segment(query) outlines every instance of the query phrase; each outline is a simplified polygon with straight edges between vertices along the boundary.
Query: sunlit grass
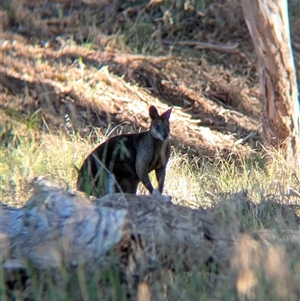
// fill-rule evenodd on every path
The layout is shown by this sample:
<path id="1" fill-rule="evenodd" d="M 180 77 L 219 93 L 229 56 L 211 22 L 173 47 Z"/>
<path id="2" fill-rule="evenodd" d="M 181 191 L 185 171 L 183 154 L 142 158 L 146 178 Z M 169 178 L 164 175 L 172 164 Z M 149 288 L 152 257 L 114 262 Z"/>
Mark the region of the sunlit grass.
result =
<path id="1" fill-rule="evenodd" d="M 2 155 L 2 159 L 0 163 L 0 169 L 2 172 L 0 188 L 2 192 L 2 201 L 11 205 L 21 205 L 30 197 L 30 182 L 34 177 L 42 175 L 49 175 L 55 180 L 61 183 L 64 187 L 75 188 L 75 184 L 77 173 L 76 167 L 80 167 L 81 163 L 86 155 L 92 150 L 93 145 L 75 136 L 68 136 L 62 132 L 58 133 L 40 133 L 34 129 L 27 129 L 26 125 L 18 124 L 18 128 L 14 129 L 10 135 L 1 144 L 0 151 Z"/>
<path id="2" fill-rule="evenodd" d="M 176 203 L 185 202 L 190 202 L 194 205 L 202 206 L 210 203 L 222 194 L 230 194 L 242 190 L 248 190 L 251 199 L 256 202 L 260 202 L 264 196 L 271 194 L 285 200 L 292 187 L 298 187 L 294 173 L 291 169 L 288 169 L 282 156 L 274 153 L 274 162 L 262 163 L 262 157 L 258 160 L 254 159 L 246 159 L 236 160 L 219 158 L 212 162 L 208 159 L 202 158 L 195 159 L 190 162 L 186 156 L 173 153 L 169 162 L 165 188 L 168 193 L 172 195 Z"/>

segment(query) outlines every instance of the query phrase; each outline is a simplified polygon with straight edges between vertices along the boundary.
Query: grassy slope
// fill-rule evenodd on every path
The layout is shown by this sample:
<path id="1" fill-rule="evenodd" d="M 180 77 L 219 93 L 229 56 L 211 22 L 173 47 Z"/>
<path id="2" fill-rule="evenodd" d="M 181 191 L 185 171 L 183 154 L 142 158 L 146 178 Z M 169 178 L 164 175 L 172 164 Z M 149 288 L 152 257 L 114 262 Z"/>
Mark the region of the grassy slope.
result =
<path id="1" fill-rule="evenodd" d="M 266 205 L 261 211 L 242 210 L 238 208 L 234 216 L 245 227 L 251 231 L 267 228 L 280 232 L 295 225 L 287 224 L 286 219 L 291 216 L 282 214 L 282 204 L 290 203 L 299 206 L 299 183 L 291 171 L 287 170 L 279 154 L 274 154 L 274 161 L 265 166 L 261 159 L 253 160 L 242 158 L 239 163 L 216 156 L 215 160 L 211 161 L 201 158 L 192 160 L 174 151 L 169 162 L 165 190 L 168 194 L 172 195 L 174 202 L 194 207 L 202 206 L 215 208 L 227 219 L 228 205 L 233 198 L 233 193 L 247 188 L 249 197 L 254 203 Z M 157 272 L 155 288 L 159 300 L 245 300 L 245 294 L 249 300 L 298 300 L 300 292 L 296 285 L 300 280 L 300 245 L 287 240 L 273 243 L 267 254 L 262 254 L 262 248 L 249 237 L 240 248 L 241 254 L 237 255 L 230 269 L 215 272 L 214 267 L 197 267 L 194 271 L 177 273 L 161 270 Z M 79 166 L 87 153 L 104 138 L 97 129 L 88 137 L 83 139 L 77 135 L 67 135 L 61 130 L 48 130 L 44 123 L 43 131 L 39 125 L 44 121 L 39 113 L 11 118 L 15 113 L 5 111 L 2 120 L 2 127 L 0 151 L 1 155 L 0 168 L 1 172 L 0 185 L 2 201 L 14 206 L 21 206 L 29 197 L 31 192 L 30 181 L 36 175 L 49 174 L 67 188 L 74 188 L 76 173 L 74 166 Z M 29 291 L 13 290 L 11 294 L 22 301 L 27 293 L 35 300 L 122 300 L 124 294 L 117 275 L 113 265 L 95 275 L 88 275 L 78 269 L 78 275 L 69 275 L 63 270 L 55 277 L 46 274 L 38 275 L 33 271 Z M 109 38 L 110 47 L 117 44 L 120 49 L 145 52 L 154 52 L 158 44 L 137 38 L 144 35 L 132 31 L 131 20 L 127 20 L 122 32 Z M 145 18 L 134 29 L 141 31 L 153 30 Z M 211 2 L 201 0 L 198 4 L 205 10 Z M 16 1 L 13 1 L 14 11 L 9 13 L 17 15 Z M 252 250 L 250 263 L 246 257 L 248 250 Z M 93 47 L 93 43 L 85 41 L 85 47 Z M 293 189 L 298 195 L 291 195 Z M 91 42 L 95 38 L 91 32 Z M 1 279 L 1 290 L 3 294 L 3 285 Z M 234 272 L 238 274 L 237 278 L 233 277 Z M 80 73 L 80 63 L 77 71 Z M 166 5 L 163 10 L 168 11 Z M 46 63 L 41 61 L 39 65 Z M 193 52 L 187 54 L 192 56 Z M 22 18 L 26 21 L 26 16 Z M 188 51 L 183 49 L 183 53 Z M 233 279 L 237 279 L 236 284 Z M 1 300 L 5 300 L 3 295 Z"/>

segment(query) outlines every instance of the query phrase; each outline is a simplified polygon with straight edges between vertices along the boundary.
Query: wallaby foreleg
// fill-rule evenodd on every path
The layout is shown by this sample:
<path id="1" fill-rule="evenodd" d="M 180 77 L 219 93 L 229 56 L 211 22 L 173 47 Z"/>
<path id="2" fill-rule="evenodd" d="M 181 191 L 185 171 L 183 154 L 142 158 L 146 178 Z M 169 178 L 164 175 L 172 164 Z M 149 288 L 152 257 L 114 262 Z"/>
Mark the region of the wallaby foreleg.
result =
<path id="1" fill-rule="evenodd" d="M 139 178 L 143 184 L 152 195 L 154 189 L 151 183 L 149 176 L 147 172 L 141 174 L 138 174 Z"/>
<path id="2" fill-rule="evenodd" d="M 149 163 L 147 162 L 151 160 L 144 160 L 146 159 L 142 157 L 138 157 L 136 161 L 136 173 L 139 179 L 150 193 L 151 194 L 152 194 L 154 189 L 151 183 L 148 173 L 148 167 Z"/>
<path id="3" fill-rule="evenodd" d="M 161 194 L 163 191 L 164 183 L 166 171 L 166 168 L 164 167 L 160 168 L 159 168 L 155 170 L 156 176 L 156 178 L 158 182 L 158 188 Z"/>

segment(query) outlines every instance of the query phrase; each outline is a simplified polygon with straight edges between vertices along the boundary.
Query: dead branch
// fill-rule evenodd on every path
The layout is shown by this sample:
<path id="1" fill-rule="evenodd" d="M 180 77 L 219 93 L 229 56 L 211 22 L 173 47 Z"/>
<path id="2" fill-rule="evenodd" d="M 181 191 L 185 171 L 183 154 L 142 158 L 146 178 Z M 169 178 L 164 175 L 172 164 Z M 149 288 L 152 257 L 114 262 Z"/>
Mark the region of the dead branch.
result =
<path id="1" fill-rule="evenodd" d="M 197 49 L 208 49 L 217 51 L 221 52 L 232 53 L 238 53 L 238 49 L 239 44 L 230 45 L 218 44 L 204 42 L 192 41 L 177 41 L 175 44 L 194 47 Z M 167 44 L 174 44 L 174 42 L 166 40 L 164 40 L 164 43 Z"/>

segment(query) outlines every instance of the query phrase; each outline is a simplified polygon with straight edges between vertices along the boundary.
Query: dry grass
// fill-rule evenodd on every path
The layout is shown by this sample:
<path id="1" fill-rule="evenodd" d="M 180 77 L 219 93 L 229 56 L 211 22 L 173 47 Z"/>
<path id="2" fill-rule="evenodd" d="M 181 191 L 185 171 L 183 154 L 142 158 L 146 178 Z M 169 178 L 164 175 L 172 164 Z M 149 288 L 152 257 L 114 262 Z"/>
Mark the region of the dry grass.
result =
<path id="1" fill-rule="evenodd" d="M 165 192 L 173 197 L 175 203 L 183 203 L 193 207 L 206 206 L 213 203 L 221 197 L 242 190 L 248 190 L 250 198 L 255 202 L 261 202 L 266 196 L 271 195 L 284 204 L 298 204 L 297 193 L 299 186 L 296 175 L 293 170 L 287 169 L 283 157 L 273 152 L 274 161 L 266 163 L 257 155 L 257 159 L 249 159 L 241 158 L 237 161 L 229 158 L 216 157 L 213 161 L 208 158 L 196 158 L 191 161 L 187 155 L 180 154 L 173 150 L 167 169 L 167 175 L 165 187 Z M 1 163 L 2 177 L 1 189 L 3 193 L 3 201 L 11 204 L 21 206 L 29 197 L 26 189 L 30 189 L 28 183 L 36 176 L 47 174 L 51 176 L 68 187 L 74 188 L 77 174 L 76 168 L 80 167 L 83 160 L 89 152 L 105 139 L 101 129 L 94 128 L 88 137 L 83 139 L 73 133 L 66 133 L 66 124 L 57 132 L 50 132 L 45 125 L 46 130 L 42 132 L 34 128 L 35 123 L 44 122 L 43 120 L 37 121 L 32 117 L 26 124 L 18 123 L 6 117 L 6 124 L 2 131 L 2 141 L 1 146 L 2 158 Z M 122 127 L 105 132 L 108 136 L 113 132 L 121 131 Z M 146 192 L 141 186 L 140 192 Z M 13 198 L 10 196 L 13 190 Z"/>

